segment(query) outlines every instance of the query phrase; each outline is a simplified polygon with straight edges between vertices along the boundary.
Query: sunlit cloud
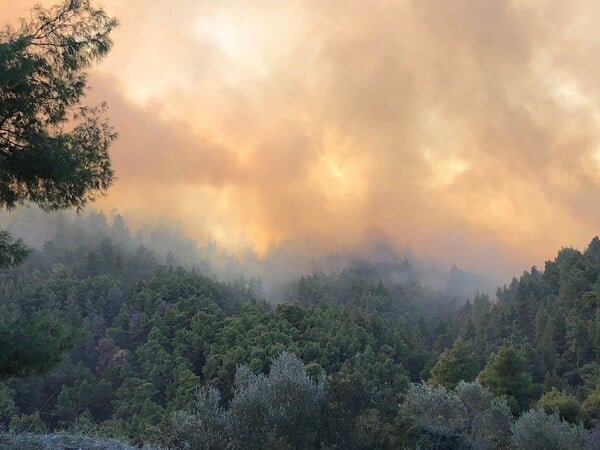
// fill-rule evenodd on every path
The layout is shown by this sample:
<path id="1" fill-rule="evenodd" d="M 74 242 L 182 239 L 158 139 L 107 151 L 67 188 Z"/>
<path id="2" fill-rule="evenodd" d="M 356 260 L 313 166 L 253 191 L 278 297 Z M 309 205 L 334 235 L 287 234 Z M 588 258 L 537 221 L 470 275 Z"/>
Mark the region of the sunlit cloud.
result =
<path id="1" fill-rule="evenodd" d="M 106 100 L 121 137 L 112 150 L 118 181 L 97 207 L 122 210 L 138 220 L 164 218 L 178 222 L 197 239 L 213 238 L 225 249 L 242 252 L 250 247 L 262 254 L 277 242 L 310 239 L 315 247 L 330 251 L 382 236 L 395 246 L 471 268 L 508 273 L 542 261 L 564 245 L 584 246 L 598 231 L 600 220 L 600 67 L 593 56 L 600 47 L 600 34 L 596 22 L 600 8 L 594 1 L 417 0 L 364 2 L 355 0 L 240 1 L 104 0 L 106 10 L 120 18 L 113 51 L 101 65 L 90 72 L 90 101 Z M 12 18 L 27 8 L 28 1 L 16 8 L 9 0 L 0 0 L 0 5 Z"/>

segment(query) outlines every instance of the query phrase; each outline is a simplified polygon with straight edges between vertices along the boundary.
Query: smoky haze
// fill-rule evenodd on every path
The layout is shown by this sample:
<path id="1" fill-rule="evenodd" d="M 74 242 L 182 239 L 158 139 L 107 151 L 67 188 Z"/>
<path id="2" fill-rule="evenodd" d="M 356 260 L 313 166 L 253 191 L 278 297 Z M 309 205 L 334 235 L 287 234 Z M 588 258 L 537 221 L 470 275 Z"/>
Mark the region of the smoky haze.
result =
<path id="1" fill-rule="evenodd" d="M 104 0 L 107 11 L 121 20 L 114 47 L 106 61 L 90 72 L 89 102 L 108 101 L 111 119 L 121 136 L 111 151 L 118 179 L 111 191 L 94 206 L 109 214 L 114 208 L 125 213 L 134 230 L 148 223 L 176 224 L 201 247 L 210 241 L 242 261 L 248 252 L 260 260 L 280 248 L 298 253 L 290 261 L 308 261 L 332 254 L 370 256 L 370 251 L 381 243 L 401 259 L 407 246 L 419 258 L 484 272 L 499 280 L 552 256 L 561 246 L 583 246 L 597 233 L 600 220 L 600 162 L 599 109 L 600 65 L 594 57 L 600 47 L 600 33 L 595 19 L 600 13 L 598 1 L 417 0 L 413 1 L 376 0 L 234 1 Z M 6 22 L 20 16 L 33 2 L 0 0 Z"/>
<path id="2" fill-rule="evenodd" d="M 140 225 L 137 230 L 130 229 L 126 218 L 114 211 L 108 215 L 90 208 L 78 215 L 72 212 L 60 212 L 47 213 L 36 208 L 19 208 L 10 212 L 0 212 L 0 224 L 25 242 L 27 246 L 35 251 L 55 249 L 66 254 L 84 251 L 91 257 L 108 246 L 115 246 L 131 254 L 146 255 L 155 267 L 163 266 L 172 267 L 182 266 L 223 281 L 243 285 L 253 290 L 254 294 L 273 303 L 297 299 L 297 281 L 304 276 L 338 277 L 345 271 L 354 281 L 363 280 L 374 284 L 381 282 L 390 289 L 400 286 L 424 288 L 428 299 L 440 303 L 460 304 L 478 294 L 487 294 L 492 298 L 499 281 L 480 274 L 462 270 L 455 266 L 447 267 L 440 262 L 419 260 L 407 248 L 401 251 L 394 249 L 386 242 L 370 242 L 361 247 L 330 254 L 322 254 L 309 242 L 286 242 L 270 247 L 265 255 L 258 255 L 249 247 L 239 255 L 232 254 L 211 240 L 201 244 L 186 236 L 183 228 L 165 223 L 149 223 Z"/>

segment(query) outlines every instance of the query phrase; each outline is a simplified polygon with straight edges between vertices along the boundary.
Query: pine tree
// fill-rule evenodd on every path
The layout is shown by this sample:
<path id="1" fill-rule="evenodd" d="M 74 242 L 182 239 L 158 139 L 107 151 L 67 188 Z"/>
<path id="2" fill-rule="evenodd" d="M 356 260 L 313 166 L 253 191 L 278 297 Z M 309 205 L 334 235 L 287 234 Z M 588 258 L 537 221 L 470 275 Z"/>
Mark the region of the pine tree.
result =
<path id="1" fill-rule="evenodd" d="M 48 10 L 36 6 L 30 21 L 22 21 L 19 29 L 7 28 L 0 34 L 0 208 L 11 208 L 24 202 L 32 202 L 48 210 L 70 207 L 81 208 L 109 187 L 114 177 L 107 149 L 117 135 L 103 116 L 106 106 L 88 107 L 80 105 L 87 87 L 85 69 L 103 57 L 111 47 L 110 33 L 118 22 L 99 9 L 92 7 L 89 0 L 70 0 Z M 4 266 L 17 264 L 22 260 L 23 247 L 17 240 L 6 246 L 7 235 L 3 235 L 0 241 L 0 263 Z"/>
<path id="2" fill-rule="evenodd" d="M 492 354 L 489 359 L 487 364 L 478 376 L 478 380 L 492 392 L 495 396 L 505 396 L 513 412 L 517 413 L 525 410 L 538 395 L 540 387 L 533 383 L 531 373 L 527 371 L 527 363 L 521 352 L 517 351 L 509 344 L 504 344 L 497 352 Z"/>

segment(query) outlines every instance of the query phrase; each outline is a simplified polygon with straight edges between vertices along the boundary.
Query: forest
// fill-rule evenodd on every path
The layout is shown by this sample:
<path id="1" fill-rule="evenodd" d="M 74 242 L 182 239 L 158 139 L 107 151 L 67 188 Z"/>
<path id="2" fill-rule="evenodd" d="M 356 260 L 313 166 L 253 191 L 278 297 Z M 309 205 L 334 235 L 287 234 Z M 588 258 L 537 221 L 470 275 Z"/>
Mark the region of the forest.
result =
<path id="1" fill-rule="evenodd" d="M 600 239 L 594 238 L 584 252 L 565 247 L 541 270 L 533 268 L 498 289 L 494 298 L 479 294 L 466 302 L 436 294 L 413 278 L 394 283 L 391 273 L 407 270 L 407 259 L 378 265 L 355 260 L 338 272 L 298 275 L 286 302 L 274 305 L 265 301 L 256 282 L 242 278 L 223 283 L 195 269 L 176 265 L 173 254 L 162 255 L 139 244 L 118 215 L 111 223 L 104 216 L 93 215 L 64 223 L 40 250 L 34 250 L 20 266 L 0 272 L 2 407 L 3 440 L 22 435 L 62 432 L 119 439 L 132 445 L 153 445 L 169 448 L 393 449 L 400 448 L 597 448 L 600 426 Z"/>
<path id="2" fill-rule="evenodd" d="M 532 267 L 490 293 L 479 277 L 454 266 L 434 284 L 418 260 L 387 251 L 387 257 L 340 258 L 326 269 L 301 270 L 285 267 L 285 258 L 269 261 L 264 272 L 269 285 L 233 256 L 210 245 L 198 256 L 192 239 L 162 230 L 148 238 L 120 215 L 93 211 L 87 206 L 110 189 L 116 179 L 109 150 L 118 134 L 106 117 L 107 105 L 83 106 L 88 89 L 86 70 L 101 60 L 112 47 L 111 33 L 119 22 L 87 0 L 68 0 L 48 9 L 34 7 L 29 19 L 0 30 L 0 315 L 0 448 L 5 449 L 333 449 L 600 449 L 600 238 L 594 237 L 583 251 L 565 246 L 541 268 Z M 80 214 L 75 218 L 55 211 L 72 208 Z M 43 213 L 31 213 L 33 205 Z"/>

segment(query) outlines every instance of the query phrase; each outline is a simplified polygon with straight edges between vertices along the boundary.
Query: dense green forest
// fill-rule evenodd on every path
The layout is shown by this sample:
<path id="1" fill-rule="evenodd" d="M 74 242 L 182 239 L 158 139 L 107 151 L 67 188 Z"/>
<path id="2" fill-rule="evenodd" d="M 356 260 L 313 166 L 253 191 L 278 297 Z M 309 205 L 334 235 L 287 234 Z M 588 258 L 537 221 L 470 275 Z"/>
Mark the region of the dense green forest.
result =
<path id="1" fill-rule="evenodd" d="M 600 241 L 596 237 L 585 252 L 565 248 L 541 271 L 533 268 L 497 291 L 495 300 L 479 294 L 465 303 L 432 291 L 411 276 L 394 283 L 393 271 L 411 271 L 407 259 L 378 264 L 354 261 L 338 272 L 298 275 L 286 302 L 273 306 L 260 297 L 260 283 L 242 278 L 225 284 L 203 274 L 202 270 L 177 266 L 173 253 L 165 257 L 139 244 L 119 217 L 110 224 L 93 216 L 63 225 L 41 249 L 33 251 L 22 265 L 0 272 L 0 318 L 2 428 L 14 432 L 44 433 L 60 430 L 120 438 L 134 444 L 150 443 L 175 448 L 542 448 L 593 448 L 600 418 Z M 562 442 L 562 447 L 540 447 L 540 436 Z"/>

